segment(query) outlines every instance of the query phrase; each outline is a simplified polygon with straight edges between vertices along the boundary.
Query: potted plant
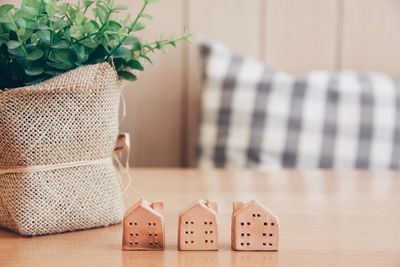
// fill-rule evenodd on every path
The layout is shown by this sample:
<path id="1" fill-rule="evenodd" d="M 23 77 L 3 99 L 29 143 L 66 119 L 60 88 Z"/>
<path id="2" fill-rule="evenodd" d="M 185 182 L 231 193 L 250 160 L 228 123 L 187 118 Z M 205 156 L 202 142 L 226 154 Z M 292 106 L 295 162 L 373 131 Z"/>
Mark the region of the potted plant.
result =
<path id="1" fill-rule="evenodd" d="M 175 46 L 178 41 L 190 39 L 186 33 L 180 38 L 162 39 L 151 42 L 144 42 L 135 34 L 145 28 L 143 21 L 152 18 L 146 11 L 147 6 L 157 0 L 144 0 L 141 10 L 133 18 L 129 15 L 119 20 L 114 17 L 127 7 L 115 4 L 113 0 L 84 0 L 75 4 L 54 0 L 22 0 L 21 6 L 17 8 L 10 4 L 0 5 L 0 226 L 27 236 L 56 233 L 110 225 L 121 222 L 124 211 L 112 159 L 118 134 L 120 87 L 120 79 L 133 81 L 137 78 L 132 71 L 143 71 L 143 61 L 151 62 L 149 55 L 156 50 L 162 50 L 167 46 Z"/>

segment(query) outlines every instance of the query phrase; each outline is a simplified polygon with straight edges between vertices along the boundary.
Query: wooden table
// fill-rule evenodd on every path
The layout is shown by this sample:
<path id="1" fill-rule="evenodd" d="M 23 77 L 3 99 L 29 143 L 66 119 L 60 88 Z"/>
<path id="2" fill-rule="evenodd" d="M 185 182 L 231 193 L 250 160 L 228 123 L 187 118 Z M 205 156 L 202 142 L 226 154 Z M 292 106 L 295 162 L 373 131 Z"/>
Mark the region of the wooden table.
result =
<path id="1" fill-rule="evenodd" d="M 133 183 L 125 195 L 126 202 L 129 206 L 142 196 L 152 201 L 161 200 L 166 203 L 166 250 L 161 252 L 126 252 L 121 250 L 121 225 L 85 231 L 32 238 L 24 238 L 12 233 L 0 230 L 0 266 L 151 266 L 287 266 L 400 266 L 400 173 L 390 172 L 330 172 L 314 171 L 310 172 L 290 171 L 282 171 L 266 173 L 254 171 L 208 171 L 169 169 L 137 169 L 132 171 Z M 256 199 L 264 203 L 280 217 L 281 227 L 281 243 L 279 252 L 239 252 L 230 250 L 230 220 L 232 201 Z M 208 198 L 219 202 L 220 251 L 212 252 L 177 252 L 177 224 L 179 211 L 197 198 Z"/>

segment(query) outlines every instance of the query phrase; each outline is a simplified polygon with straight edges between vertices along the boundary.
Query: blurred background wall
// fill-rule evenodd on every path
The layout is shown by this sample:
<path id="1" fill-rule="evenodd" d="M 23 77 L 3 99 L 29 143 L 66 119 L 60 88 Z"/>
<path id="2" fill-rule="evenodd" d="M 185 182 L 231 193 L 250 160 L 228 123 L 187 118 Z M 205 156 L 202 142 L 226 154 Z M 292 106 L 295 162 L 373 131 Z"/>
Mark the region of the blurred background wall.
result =
<path id="1" fill-rule="evenodd" d="M 400 76 L 400 0 L 162 0 L 157 4 L 151 5 L 148 12 L 154 16 L 155 20 L 147 23 L 146 37 L 150 39 L 159 37 L 161 33 L 178 36 L 185 27 L 193 34 L 203 34 L 210 38 L 221 41 L 240 53 L 262 59 L 271 67 L 297 74 L 319 69 L 352 69 L 362 71 L 381 71 Z M 124 90 L 127 104 L 127 117 L 121 126 L 122 130 L 131 133 L 133 142 L 132 166 L 172 167 L 189 166 L 193 164 L 194 143 L 196 143 L 198 114 L 200 99 L 200 69 L 197 55 L 196 44 L 188 45 L 180 44 L 178 49 L 170 49 L 170 54 L 157 54 L 154 58 L 156 66 L 147 66 L 146 70 L 135 83 L 127 83 Z M 142 0 L 115 0 L 135 10 L 139 9 Z M 0 0 L 0 3 L 18 3 L 18 0 Z"/>

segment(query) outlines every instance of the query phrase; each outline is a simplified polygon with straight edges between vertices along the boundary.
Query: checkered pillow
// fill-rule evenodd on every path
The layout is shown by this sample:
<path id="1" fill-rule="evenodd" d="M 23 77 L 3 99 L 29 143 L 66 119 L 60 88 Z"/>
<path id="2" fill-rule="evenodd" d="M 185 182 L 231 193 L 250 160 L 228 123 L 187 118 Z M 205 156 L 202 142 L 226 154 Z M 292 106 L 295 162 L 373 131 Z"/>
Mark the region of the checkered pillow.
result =
<path id="1" fill-rule="evenodd" d="M 286 168 L 313 169 L 318 168 L 341 169 L 400 169 L 400 82 L 387 75 L 379 73 L 361 73 L 350 71 L 331 72 L 325 71 L 312 72 L 304 76 L 295 77 L 283 72 L 273 70 L 267 67 L 261 62 L 251 58 L 246 58 L 233 53 L 221 44 L 208 42 L 201 46 L 202 56 L 204 60 L 204 87 L 202 99 L 202 118 L 200 129 L 198 163 L 199 167 L 247 167 L 263 169 Z"/>

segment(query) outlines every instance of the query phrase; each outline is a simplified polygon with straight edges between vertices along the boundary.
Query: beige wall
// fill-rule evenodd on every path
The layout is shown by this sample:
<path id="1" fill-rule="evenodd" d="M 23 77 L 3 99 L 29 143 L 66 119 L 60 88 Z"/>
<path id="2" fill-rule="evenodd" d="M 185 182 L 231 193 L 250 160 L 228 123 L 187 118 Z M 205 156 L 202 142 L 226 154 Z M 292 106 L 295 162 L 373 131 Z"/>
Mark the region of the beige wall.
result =
<path id="1" fill-rule="evenodd" d="M 383 71 L 400 76 L 400 0 L 161 0 L 159 4 L 151 6 L 149 12 L 155 16 L 156 20 L 148 24 L 147 33 L 149 38 L 157 37 L 161 32 L 165 35 L 181 33 L 184 25 L 193 33 L 201 33 L 225 43 L 241 53 L 263 59 L 271 66 L 293 73 L 302 73 L 315 69 L 353 69 L 365 71 Z M 149 66 L 138 82 L 127 84 L 125 94 L 128 105 L 128 116 L 122 125 L 122 130 L 131 132 L 133 143 L 133 166 L 186 166 L 190 163 L 197 132 L 197 121 L 200 98 L 198 58 L 194 44 L 190 46 L 184 45 L 168 54 L 159 54 L 155 56 L 156 67 Z M 142 0 L 120 0 L 123 4 L 127 4 L 136 9 Z M 1 4 L 9 1 L 0 0 Z"/>

